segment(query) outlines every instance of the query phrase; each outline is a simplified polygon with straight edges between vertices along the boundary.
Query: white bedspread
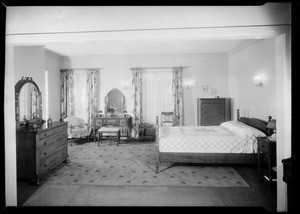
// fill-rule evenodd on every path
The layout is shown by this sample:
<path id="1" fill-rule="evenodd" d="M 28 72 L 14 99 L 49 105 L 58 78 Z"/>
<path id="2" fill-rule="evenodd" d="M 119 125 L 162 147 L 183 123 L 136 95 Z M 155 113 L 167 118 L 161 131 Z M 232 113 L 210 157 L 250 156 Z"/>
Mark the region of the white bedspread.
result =
<path id="1" fill-rule="evenodd" d="M 174 152 L 197 153 L 256 153 L 257 147 L 257 143 L 256 136 L 264 136 L 263 133 L 249 133 L 249 128 L 241 124 L 237 124 L 239 131 L 235 131 L 235 130 L 231 128 L 227 128 L 227 125 L 236 125 L 236 122 L 231 121 L 228 123 L 227 121 L 226 125 L 216 126 L 188 126 L 166 127 L 159 127 L 159 152 Z M 248 132 L 245 135 L 245 129 Z"/>

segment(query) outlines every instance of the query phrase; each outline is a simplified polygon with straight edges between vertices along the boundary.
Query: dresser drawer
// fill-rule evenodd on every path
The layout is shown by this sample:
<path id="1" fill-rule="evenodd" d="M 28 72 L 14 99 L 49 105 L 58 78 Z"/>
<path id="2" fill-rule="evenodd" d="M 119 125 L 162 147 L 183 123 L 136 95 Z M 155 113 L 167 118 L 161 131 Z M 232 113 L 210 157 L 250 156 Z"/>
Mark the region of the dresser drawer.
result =
<path id="1" fill-rule="evenodd" d="M 43 160 L 41 159 L 46 159 L 50 156 L 54 154 L 61 146 L 67 146 L 67 139 L 65 138 L 66 139 L 62 139 L 58 141 L 56 141 L 52 144 L 48 146 L 43 147 L 40 149 L 36 151 L 40 154 L 39 155 L 40 159 Z"/>
<path id="2" fill-rule="evenodd" d="M 224 105 L 222 104 L 201 104 L 201 111 L 217 111 L 224 110 Z"/>
<path id="3" fill-rule="evenodd" d="M 64 130 L 63 130 L 59 132 L 49 136 L 41 139 L 42 140 L 37 141 L 37 149 L 39 149 L 43 147 L 47 147 L 50 146 L 56 142 L 57 142 L 63 139 L 67 139 L 67 132 Z"/>
<path id="4" fill-rule="evenodd" d="M 222 115 L 208 115 L 210 114 L 202 115 L 201 113 L 201 121 L 224 121 L 224 116 Z"/>
<path id="5" fill-rule="evenodd" d="M 201 98 L 201 103 L 206 104 L 221 104 L 225 103 L 225 100 L 223 99 L 206 99 L 202 100 Z"/>
<path id="6" fill-rule="evenodd" d="M 67 149 L 66 145 L 60 145 L 62 146 L 58 147 L 56 151 L 51 155 L 46 158 L 41 158 L 39 162 L 38 171 L 41 174 L 52 168 L 62 161 L 67 158 Z"/>
<path id="7" fill-rule="evenodd" d="M 67 126 L 66 124 L 58 127 L 55 127 L 55 128 L 44 131 L 40 133 L 39 134 L 39 138 L 40 140 L 53 134 L 64 130 L 66 131 L 67 130 Z"/>
<path id="8" fill-rule="evenodd" d="M 117 119 L 103 119 L 103 122 L 106 123 L 119 123 L 119 120 Z"/>
<path id="9" fill-rule="evenodd" d="M 220 121 L 214 120 L 216 121 L 201 121 L 201 126 L 218 126 L 224 121 Z"/>
<path id="10" fill-rule="evenodd" d="M 201 111 L 201 115 L 205 116 L 203 115 L 208 115 L 212 114 L 218 116 L 223 116 L 225 112 L 223 111 L 225 110 L 213 109 L 208 109 Z"/>

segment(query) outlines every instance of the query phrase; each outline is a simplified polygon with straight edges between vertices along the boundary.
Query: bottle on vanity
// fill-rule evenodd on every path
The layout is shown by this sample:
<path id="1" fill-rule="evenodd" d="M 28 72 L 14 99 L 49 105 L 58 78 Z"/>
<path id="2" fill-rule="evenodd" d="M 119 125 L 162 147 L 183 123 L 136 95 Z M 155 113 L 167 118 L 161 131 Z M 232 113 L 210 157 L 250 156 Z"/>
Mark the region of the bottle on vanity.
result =
<path id="1" fill-rule="evenodd" d="M 50 114 L 49 117 L 47 121 L 47 126 L 50 127 L 52 126 L 52 120 Z"/>

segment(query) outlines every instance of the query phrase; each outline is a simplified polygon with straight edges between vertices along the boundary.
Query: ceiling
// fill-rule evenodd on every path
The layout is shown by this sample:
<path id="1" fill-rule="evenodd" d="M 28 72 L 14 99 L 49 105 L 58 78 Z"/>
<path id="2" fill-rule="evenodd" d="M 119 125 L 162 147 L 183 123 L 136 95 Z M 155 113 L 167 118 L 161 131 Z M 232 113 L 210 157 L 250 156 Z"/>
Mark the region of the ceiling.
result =
<path id="1" fill-rule="evenodd" d="M 6 43 L 16 45 L 43 45 L 46 49 L 63 56 L 93 56 L 98 55 L 102 56 L 125 55 L 171 55 L 208 54 L 216 53 L 229 54 L 248 46 L 260 39 L 274 38 L 280 31 L 280 25 L 290 23 L 289 5 L 283 4 L 267 4 L 260 6 L 251 6 L 243 7 L 235 6 L 205 7 L 201 6 L 135 7 L 79 7 L 8 7 L 6 30 Z"/>
<path id="2" fill-rule="evenodd" d="M 125 55 L 178 55 L 201 54 L 209 54 L 216 53 L 229 54 L 234 51 L 253 43 L 254 39 L 237 39 L 209 40 L 181 39 L 177 40 L 173 39 L 150 40 L 145 39 L 143 40 L 121 40 L 93 41 L 71 42 L 55 42 L 46 44 L 45 48 L 62 56 L 87 56 L 98 55 L 102 56 Z"/>

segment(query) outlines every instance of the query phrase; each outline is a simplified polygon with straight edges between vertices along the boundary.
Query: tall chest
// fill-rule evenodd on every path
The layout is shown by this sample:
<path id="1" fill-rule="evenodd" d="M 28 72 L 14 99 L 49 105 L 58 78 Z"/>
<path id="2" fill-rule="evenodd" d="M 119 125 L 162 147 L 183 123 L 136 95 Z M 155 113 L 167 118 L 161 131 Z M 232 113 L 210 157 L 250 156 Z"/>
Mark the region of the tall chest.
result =
<path id="1" fill-rule="evenodd" d="M 198 98 L 197 101 L 197 125 L 206 126 L 219 125 L 224 122 L 227 121 L 231 120 L 231 107 L 230 98 Z"/>

